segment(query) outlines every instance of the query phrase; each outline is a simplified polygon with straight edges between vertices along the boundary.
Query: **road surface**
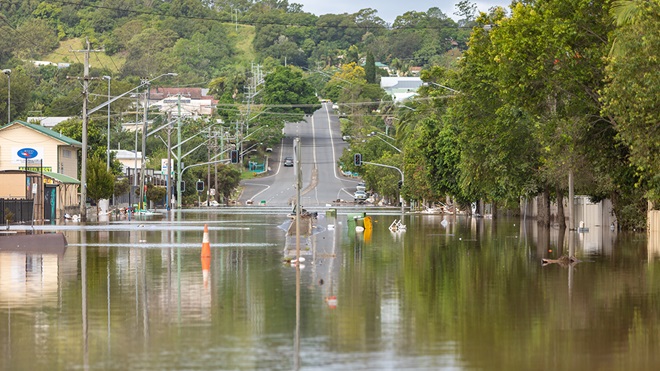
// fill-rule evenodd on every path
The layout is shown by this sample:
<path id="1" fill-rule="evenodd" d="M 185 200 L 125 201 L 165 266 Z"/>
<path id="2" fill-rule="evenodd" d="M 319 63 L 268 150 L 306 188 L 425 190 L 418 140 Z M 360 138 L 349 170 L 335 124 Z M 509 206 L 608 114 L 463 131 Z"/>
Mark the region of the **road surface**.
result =
<path id="1" fill-rule="evenodd" d="M 301 140 L 301 164 L 303 177 L 301 204 L 306 207 L 323 206 L 330 204 L 338 199 L 352 202 L 355 189 L 358 179 L 343 176 L 337 166 L 337 161 L 348 144 L 342 140 L 338 117 L 333 114 L 330 103 L 326 103 L 311 116 L 302 122 L 294 123 L 287 123 L 284 129 L 285 136 L 280 147 L 275 149 L 269 163 L 271 169 L 268 175 L 246 181 L 242 183 L 244 190 L 239 200 L 240 204 L 244 205 L 250 200 L 256 205 L 265 201 L 267 206 L 283 206 L 292 205 L 296 198 L 295 179 L 295 167 L 282 167 L 285 157 L 294 157 L 293 141 L 297 136 Z"/>

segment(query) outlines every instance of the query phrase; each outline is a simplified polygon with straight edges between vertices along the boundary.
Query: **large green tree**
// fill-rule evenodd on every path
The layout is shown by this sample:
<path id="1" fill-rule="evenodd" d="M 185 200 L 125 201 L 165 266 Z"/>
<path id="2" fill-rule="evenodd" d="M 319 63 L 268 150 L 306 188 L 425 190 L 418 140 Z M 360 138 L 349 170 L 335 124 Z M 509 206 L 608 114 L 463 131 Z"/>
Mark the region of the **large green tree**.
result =
<path id="1" fill-rule="evenodd" d="M 115 177 L 111 171 L 107 171 L 105 162 L 98 158 L 92 158 L 87 161 L 87 194 L 89 198 L 97 202 L 101 199 L 108 199 L 112 196 L 115 189 Z"/>
<path id="2" fill-rule="evenodd" d="M 608 59 L 607 74 L 607 84 L 603 90 L 604 113 L 610 117 L 618 132 L 619 136 L 630 149 L 630 160 L 639 179 L 639 186 L 647 192 L 647 197 L 656 203 L 660 198 L 660 144 L 658 140 L 658 125 L 660 121 L 660 73 L 658 57 L 660 53 L 660 35 L 657 31 L 660 27 L 660 3 L 656 1 L 622 1 L 616 13 L 620 25 L 612 35 L 612 39 L 615 49 Z"/>
<path id="3" fill-rule="evenodd" d="M 271 107 L 270 111 L 281 113 L 283 120 L 293 122 L 302 120 L 304 114 L 311 114 L 321 106 L 312 86 L 304 79 L 301 71 L 291 66 L 286 67 L 280 66 L 265 77 L 265 85 L 262 91 L 262 100 L 264 104 Z"/>

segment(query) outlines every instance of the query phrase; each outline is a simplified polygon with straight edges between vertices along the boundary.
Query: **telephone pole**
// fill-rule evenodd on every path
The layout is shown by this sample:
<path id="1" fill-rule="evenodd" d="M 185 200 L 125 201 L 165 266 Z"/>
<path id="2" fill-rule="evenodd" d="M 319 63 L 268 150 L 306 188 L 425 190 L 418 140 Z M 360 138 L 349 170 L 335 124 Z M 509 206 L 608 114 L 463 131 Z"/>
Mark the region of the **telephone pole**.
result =
<path id="1" fill-rule="evenodd" d="M 90 78 L 89 73 L 89 57 L 91 52 L 100 52 L 104 50 L 91 50 L 90 43 L 86 36 L 86 50 L 75 50 L 72 52 L 80 52 L 84 53 L 84 73 L 82 78 L 83 82 L 83 97 L 82 120 L 82 151 L 81 174 L 80 203 L 80 220 L 84 222 L 87 218 L 87 210 L 86 206 L 87 192 L 87 165 L 88 149 L 87 138 L 88 116 L 87 109 L 88 111 L 89 82 Z"/>

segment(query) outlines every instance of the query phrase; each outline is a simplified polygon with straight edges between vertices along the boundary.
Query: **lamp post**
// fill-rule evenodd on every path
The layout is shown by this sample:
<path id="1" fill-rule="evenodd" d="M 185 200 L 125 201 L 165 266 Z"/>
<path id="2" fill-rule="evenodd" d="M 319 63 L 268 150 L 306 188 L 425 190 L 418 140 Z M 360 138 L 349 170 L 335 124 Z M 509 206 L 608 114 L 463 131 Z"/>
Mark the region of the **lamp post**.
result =
<path id="1" fill-rule="evenodd" d="M 3 69 L 2 71 L 7 77 L 8 81 L 8 85 L 7 106 L 7 124 L 11 123 L 11 105 L 10 107 L 11 101 L 11 80 L 10 75 L 11 77 L 11 69 Z"/>
<path id="2" fill-rule="evenodd" d="M 152 81 L 164 76 L 177 76 L 177 73 L 165 73 L 167 74 L 162 74 L 152 79 L 142 83 L 136 87 L 125 92 L 87 111 L 87 100 L 83 100 L 83 122 L 86 122 L 87 118 L 93 113 L 107 106 L 113 102 L 141 88 Z M 80 200 L 81 216 L 84 220 L 86 217 L 85 201 L 86 203 L 86 186 L 84 183 L 81 189 Z M 86 125 L 83 125 L 83 164 L 86 164 L 86 157 Z M 81 166 L 81 181 L 86 179 L 87 170 L 85 166 Z M 85 75 L 87 75 L 86 71 Z"/>
<path id="3" fill-rule="evenodd" d="M 107 147 L 106 166 L 106 170 L 109 171 L 110 169 L 110 113 L 110 103 L 109 101 L 111 97 L 111 76 L 106 75 L 102 77 L 108 81 L 108 93 L 107 116 Z"/>
<path id="4" fill-rule="evenodd" d="M 140 181 L 141 179 L 140 188 L 140 205 L 144 206 L 143 204 L 145 196 L 145 183 L 146 161 L 146 140 L 147 136 L 148 116 L 148 104 L 150 97 L 150 85 L 151 81 L 155 80 L 156 78 L 146 81 L 143 81 L 142 85 L 147 87 L 145 99 L 144 110 L 143 124 L 142 137 L 142 157 L 141 170 Z M 157 78 L 163 76 L 176 76 L 179 74 L 173 73 L 168 73 L 158 76 Z M 146 209 L 141 208 L 142 211 Z"/>

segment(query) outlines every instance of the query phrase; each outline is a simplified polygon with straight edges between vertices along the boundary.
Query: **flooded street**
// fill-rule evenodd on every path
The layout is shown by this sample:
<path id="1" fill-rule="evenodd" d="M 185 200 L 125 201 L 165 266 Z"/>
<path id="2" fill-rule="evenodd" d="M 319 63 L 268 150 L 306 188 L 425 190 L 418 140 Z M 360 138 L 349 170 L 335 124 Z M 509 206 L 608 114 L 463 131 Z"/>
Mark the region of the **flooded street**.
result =
<path id="1" fill-rule="evenodd" d="M 519 219 L 490 219 L 432 215 L 406 215 L 407 231 L 391 232 L 387 228 L 399 216 L 368 211 L 373 219 L 373 233 L 356 232 L 341 209 L 336 218 L 320 212 L 312 249 L 303 251 L 306 260 L 300 270 L 284 262 L 286 212 L 255 208 L 256 212 L 189 210 L 147 219 L 114 220 L 83 226 L 73 223 L 45 228 L 64 233 L 69 244 L 64 255 L 0 251 L 0 370 L 64 369 L 248 369 L 288 370 L 295 369 L 476 369 L 501 370 L 530 369 L 654 369 L 660 362 L 660 262 L 647 245 L 646 233 L 631 234 L 593 228 L 587 233 L 537 229 L 535 222 L 522 223 Z M 208 224 L 211 249 L 210 270 L 205 272 L 200 258 L 204 225 Z M 565 256 L 572 247 L 581 261 L 571 266 L 557 263 L 542 266 L 541 259 Z"/>

